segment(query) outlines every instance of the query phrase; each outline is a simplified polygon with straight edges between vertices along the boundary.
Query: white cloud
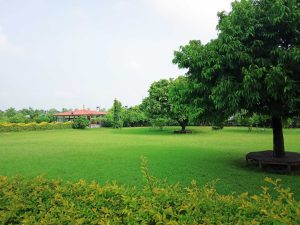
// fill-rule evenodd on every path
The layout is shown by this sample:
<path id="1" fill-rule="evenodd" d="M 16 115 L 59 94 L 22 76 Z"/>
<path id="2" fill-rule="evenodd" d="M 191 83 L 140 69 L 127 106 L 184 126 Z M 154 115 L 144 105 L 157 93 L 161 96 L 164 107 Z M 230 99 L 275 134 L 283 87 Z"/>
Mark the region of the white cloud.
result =
<path id="1" fill-rule="evenodd" d="M 1 86 L 0 97 L 0 108 L 11 105 L 15 107 L 24 107 L 31 106 L 40 108 L 63 107 L 73 108 L 83 105 L 92 106 L 101 105 L 109 108 L 116 96 L 126 105 L 140 104 L 142 97 L 147 96 L 147 91 L 151 83 L 162 78 L 174 77 L 185 72 L 172 65 L 173 51 L 192 39 L 200 39 L 204 42 L 216 37 L 217 11 L 230 9 L 230 0 L 124 0 L 102 1 L 63 1 L 33 0 L 31 4 L 16 4 L 12 1 L 0 1 L 0 23 L 4 27 L 0 28 L 0 57 L 1 79 L 6 88 L 4 93 L 10 93 L 4 96 Z M 14 28 L 11 33 L 4 28 Z M 27 57 L 22 57 L 25 52 Z"/>
<path id="2" fill-rule="evenodd" d="M 217 16 L 217 12 L 225 10 L 225 11 L 229 11 L 232 0 L 211 0 L 209 1 L 193 0 L 144 0 L 146 4 L 152 8 L 162 19 L 167 20 L 171 24 L 179 29 L 183 30 L 187 30 L 193 31 L 197 30 L 204 34 L 203 41 L 209 41 L 210 37 L 216 35 L 215 31 L 218 20 Z"/>
<path id="3" fill-rule="evenodd" d="M 0 25 L 0 53 L 18 54 L 25 52 L 24 51 L 24 49 L 13 44 L 9 41 L 7 37 L 2 31 L 2 27 Z"/>
<path id="4" fill-rule="evenodd" d="M 53 92 L 53 96 L 56 98 L 69 99 L 75 99 L 79 97 L 76 93 L 69 91 L 58 90 L 58 91 Z"/>
<path id="5" fill-rule="evenodd" d="M 128 69 L 131 71 L 136 72 L 140 72 L 142 70 L 142 66 L 136 61 L 135 60 L 131 60 L 128 64 Z"/>
<path id="6" fill-rule="evenodd" d="M 125 0 L 118 0 L 120 1 L 113 2 L 113 6 L 114 10 L 116 10 L 118 12 L 123 12 L 128 10 L 132 4 L 132 2 Z"/>
<path id="7" fill-rule="evenodd" d="M 84 19 L 88 19 L 89 17 L 89 13 L 85 10 L 79 7 L 76 7 L 71 10 L 71 14 L 79 19 L 84 20 Z"/>

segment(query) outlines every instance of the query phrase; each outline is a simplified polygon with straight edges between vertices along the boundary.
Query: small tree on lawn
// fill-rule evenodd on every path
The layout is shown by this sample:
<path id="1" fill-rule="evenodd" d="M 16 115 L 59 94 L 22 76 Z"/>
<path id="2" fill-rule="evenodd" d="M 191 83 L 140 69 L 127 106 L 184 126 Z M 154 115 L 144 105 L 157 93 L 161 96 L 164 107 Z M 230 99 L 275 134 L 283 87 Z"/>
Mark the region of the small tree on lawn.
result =
<path id="1" fill-rule="evenodd" d="M 189 89 L 189 85 L 188 80 L 186 77 L 180 76 L 169 84 L 169 101 L 171 108 L 170 116 L 175 120 L 178 122 L 182 129 L 182 131 L 185 131 L 188 124 L 191 111 L 191 108 L 188 99 L 187 100 Z"/>
<path id="2" fill-rule="evenodd" d="M 169 87 L 171 80 L 163 79 L 160 80 L 152 83 L 148 91 L 149 95 L 147 98 L 143 99 L 142 107 L 146 113 L 150 121 L 153 126 L 157 126 L 161 129 L 166 125 L 168 120 L 169 120 L 171 112 L 171 106 L 169 102 Z"/>
<path id="3" fill-rule="evenodd" d="M 181 127 L 183 132 L 188 124 L 189 120 L 190 109 L 189 104 L 186 98 L 186 95 L 189 90 L 189 85 L 188 80 L 184 77 L 181 76 L 174 80 L 170 79 L 168 80 L 162 79 L 153 83 L 148 90 L 149 96 L 143 100 L 142 106 L 145 110 L 152 124 L 153 125 L 161 129 L 170 121 L 176 121 Z"/>

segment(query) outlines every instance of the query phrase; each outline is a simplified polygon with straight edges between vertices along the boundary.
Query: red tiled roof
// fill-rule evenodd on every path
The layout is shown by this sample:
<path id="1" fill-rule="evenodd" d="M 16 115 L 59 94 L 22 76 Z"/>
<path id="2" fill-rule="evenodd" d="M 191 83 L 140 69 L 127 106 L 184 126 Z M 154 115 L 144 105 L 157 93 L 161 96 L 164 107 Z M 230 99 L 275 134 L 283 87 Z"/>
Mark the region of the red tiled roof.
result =
<path id="1" fill-rule="evenodd" d="M 84 109 L 80 110 L 76 110 L 72 111 L 64 112 L 53 114 L 55 116 L 73 116 L 90 115 L 105 115 L 108 113 L 106 112 L 101 112 L 93 110 L 87 110 Z"/>

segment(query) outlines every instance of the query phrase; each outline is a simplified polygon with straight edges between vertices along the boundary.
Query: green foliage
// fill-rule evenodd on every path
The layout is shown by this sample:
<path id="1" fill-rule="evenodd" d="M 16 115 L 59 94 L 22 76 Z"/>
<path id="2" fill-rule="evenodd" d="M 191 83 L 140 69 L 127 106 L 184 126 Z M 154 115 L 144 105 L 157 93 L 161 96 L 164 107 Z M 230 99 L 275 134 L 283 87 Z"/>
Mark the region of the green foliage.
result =
<path id="1" fill-rule="evenodd" d="M 30 107 L 28 108 L 24 108 L 20 110 L 17 110 L 13 108 L 10 108 L 4 111 L 0 111 L 0 122 L 21 123 L 30 123 L 35 122 L 39 123 L 44 122 L 55 122 L 55 117 L 52 115 L 57 112 L 59 112 L 55 109 L 46 110 L 34 109 Z"/>
<path id="2" fill-rule="evenodd" d="M 189 84 L 189 82 L 187 78 L 182 76 L 179 76 L 179 77 L 171 82 L 169 88 L 169 100 L 171 107 L 171 114 L 170 116 L 178 122 L 182 128 L 182 130 L 185 130 L 186 126 L 188 125 L 189 119 L 191 116 L 191 109 L 190 102 L 188 98 L 191 84 Z"/>
<path id="3" fill-rule="evenodd" d="M 283 121 L 283 126 L 286 128 L 291 128 L 293 123 L 292 119 L 290 118 L 286 119 Z"/>
<path id="4" fill-rule="evenodd" d="M 149 96 L 144 99 L 141 107 L 146 113 L 147 117 L 149 118 L 152 125 L 161 129 L 166 125 L 170 125 L 174 121 L 179 124 L 182 128 L 183 131 L 188 124 L 191 110 L 188 99 L 186 97 L 189 90 L 189 85 L 188 80 L 184 77 L 181 76 L 174 80 L 170 79 L 168 80 L 162 79 L 153 83 L 148 90 Z"/>
<path id="5" fill-rule="evenodd" d="M 168 125 L 169 120 L 165 118 L 153 118 L 155 119 L 150 119 L 150 122 L 152 126 L 161 129 L 159 130 L 163 130 L 163 127 Z"/>
<path id="6" fill-rule="evenodd" d="M 43 130 L 62 129 L 67 129 L 72 127 L 72 123 L 70 122 L 61 123 L 57 122 L 51 123 L 44 122 L 38 123 L 33 122 L 31 123 L 26 123 L 28 124 L 22 123 L 0 123 L 0 132 L 4 132 L 21 131 L 28 131 Z"/>
<path id="7" fill-rule="evenodd" d="M 35 120 L 37 123 L 46 122 L 50 122 L 51 119 L 49 119 L 51 118 L 45 115 L 42 115 L 37 117 L 36 116 Z"/>
<path id="8" fill-rule="evenodd" d="M 52 115 L 59 112 L 59 111 L 54 108 L 52 108 L 48 110 L 46 115 L 49 119 L 49 122 L 53 122 L 56 121 L 56 117 Z"/>
<path id="9" fill-rule="evenodd" d="M 74 129 L 84 129 L 89 126 L 90 122 L 85 116 L 80 116 L 78 117 L 73 120 L 72 127 Z"/>
<path id="10" fill-rule="evenodd" d="M 169 118 L 171 113 L 171 106 L 169 100 L 169 87 L 171 80 L 162 79 L 153 83 L 152 83 L 148 91 L 149 95 L 147 98 L 143 99 L 143 101 L 142 106 L 147 115 L 151 120 L 155 120 L 161 118 Z"/>
<path id="11" fill-rule="evenodd" d="M 149 121 L 144 112 L 142 111 L 140 105 L 132 107 L 123 110 L 123 114 L 122 116 L 124 123 L 124 127 L 137 127 L 144 126 L 149 124 Z"/>
<path id="12" fill-rule="evenodd" d="M 271 121 L 271 120 L 270 116 L 264 115 L 260 115 L 255 113 L 251 115 L 245 110 L 243 110 L 236 114 L 235 114 L 233 118 L 235 125 L 243 126 L 247 126 L 249 129 L 250 132 L 254 126 L 255 127 L 257 128 L 260 127 L 270 127 Z"/>
<path id="13" fill-rule="evenodd" d="M 6 116 L 4 111 L 0 110 L 0 123 L 7 122 L 8 122 L 8 117 Z"/>
<path id="14" fill-rule="evenodd" d="M 300 6 L 298 2 L 294 0 L 288 1 L 278 0 L 274 1 L 270 0 L 262 0 L 258 1 L 243 1 L 233 3 L 232 10 L 229 14 L 221 13 L 218 28 L 220 32 L 217 41 L 218 51 L 219 55 L 225 57 L 219 59 L 219 68 L 217 72 L 222 72 L 219 77 L 219 83 L 213 91 L 212 96 L 215 102 L 222 108 L 226 105 L 231 107 L 232 110 L 242 107 L 253 113 L 277 116 L 285 118 L 299 112 L 300 106 L 298 97 L 300 92 L 299 79 L 299 47 L 300 42 L 299 33 Z M 234 102 L 236 102 L 235 106 L 228 104 L 225 94 L 235 96 Z M 229 84 L 223 88 L 221 85 L 225 82 Z"/>
<path id="15" fill-rule="evenodd" d="M 119 128 L 123 127 L 123 123 L 122 112 L 123 111 L 121 102 L 116 99 L 115 98 L 112 110 L 113 118 L 113 128 Z"/>
<path id="16" fill-rule="evenodd" d="M 10 107 L 12 108 L 8 108 L 5 112 L 6 116 L 8 117 L 12 117 L 16 115 L 17 113 L 17 112 L 14 108 Z"/>
<path id="17" fill-rule="evenodd" d="M 103 122 L 104 117 L 94 117 L 96 118 L 92 118 L 91 122 L 92 120 L 92 124 L 102 124 Z"/>
<path id="18" fill-rule="evenodd" d="M 21 113 L 16 113 L 12 116 L 8 118 L 10 119 L 8 119 L 10 123 L 23 123 L 25 122 L 25 118 L 23 114 Z"/>
<path id="19" fill-rule="evenodd" d="M 210 114 L 214 117 L 227 118 L 243 109 L 247 110 L 250 114 L 254 113 L 271 116 L 274 130 L 274 154 L 279 157 L 284 154 L 284 146 L 281 123 L 282 119 L 297 115 L 300 111 L 300 69 L 299 65 L 300 41 L 299 26 L 300 16 L 300 3 L 296 0 L 285 1 L 281 0 L 243 0 L 232 3 L 232 11 L 228 13 L 219 13 L 218 38 L 203 45 L 198 41 L 191 41 L 188 45 L 180 47 L 179 51 L 175 52 L 174 62 L 181 68 L 188 68 L 187 76 L 195 83 L 192 95 L 205 111 L 205 115 Z"/>
<path id="20" fill-rule="evenodd" d="M 113 127 L 116 123 L 116 127 L 137 127 L 144 126 L 149 124 L 149 120 L 146 115 L 144 111 L 142 110 L 140 105 L 135 106 L 127 108 L 123 107 L 121 105 L 117 106 L 117 117 L 114 116 L 114 106 L 109 110 L 105 117 L 101 119 L 101 123 L 103 127 Z M 117 104 L 117 105 L 120 104 L 119 100 Z M 113 121 L 116 119 L 116 122 Z"/>
<path id="21" fill-rule="evenodd" d="M 102 126 L 105 127 L 113 127 L 114 121 L 113 114 L 112 110 L 109 110 L 108 112 L 104 117 L 102 121 Z"/>
<path id="22" fill-rule="evenodd" d="M 295 200 L 289 189 L 282 186 L 279 179 L 273 180 L 269 178 L 264 179 L 269 185 L 262 187 L 261 194 L 250 196 L 247 192 L 240 195 L 220 195 L 215 188 L 215 181 L 203 187 L 199 187 L 194 180 L 188 187 L 182 187 L 178 185 L 169 185 L 150 175 L 144 162 L 142 166 L 142 172 L 146 181 L 143 191 L 129 186 L 121 186 L 115 183 L 109 183 L 102 185 L 95 182 L 88 183 L 82 179 L 77 182 L 63 182 L 59 180 L 51 180 L 41 177 L 37 177 L 33 179 L 25 179 L 21 177 L 11 178 L 0 176 L 0 224 L 7 224 L 175 224 L 300 224 L 300 202 Z"/>
<path id="23" fill-rule="evenodd" d="M 221 127 L 226 119 L 233 113 L 227 110 L 229 109 L 223 110 L 224 109 L 219 109 L 213 100 L 211 94 L 215 84 L 216 76 L 211 77 L 210 74 L 215 74 L 217 69 L 219 68 L 218 61 L 218 55 L 215 51 L 215 45 L 214 41 L 206 45 L 202 45 L 200 41 L 190 41 L 188 45 L 180 47 L 179 51 L 174 51 L 174 56 L 173 63 L 177 64 L 181 68 L 188 68 L 188 72 L 186 74 L 189 80 L 189 91 L 186 96 L 190 101 L 190 106 L 193 111 L 193 116 L 195 121 L 200 121 L 205 124 L 211 124 L 214 126 Z"/>
<path id="24" fill-rule="evenodd" d="M 300 127 L 300 116 L 295 116 L 291 118 L 292 122 L 291 127 L 294 128 Z"/>

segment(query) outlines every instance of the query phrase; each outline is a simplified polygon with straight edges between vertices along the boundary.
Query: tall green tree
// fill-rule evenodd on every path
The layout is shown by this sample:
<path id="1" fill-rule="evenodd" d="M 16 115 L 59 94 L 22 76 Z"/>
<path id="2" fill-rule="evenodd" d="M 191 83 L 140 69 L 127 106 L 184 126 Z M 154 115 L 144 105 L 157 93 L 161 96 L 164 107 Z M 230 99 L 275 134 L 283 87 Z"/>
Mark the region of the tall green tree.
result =
<path id="1" fill-rule="evenodd" d="M 113 111 L 112 109 L 113 115 L 113 127 L 116 128 L 121 128 L 123 126 L 122 115 L 122 106 L 121 102 L 116 99 L 115 98 L 113 105 Z"/>
<path id="2" fill-rule="evenodd" d="M 197 41 L 192 41 L 186 46 L 181 47 L 175 54 L 174 62 L 180 67 L 189 69 L 187 74 L 196 83 L 201 94 L 205 88 L 204 95 L 193 97 L 213 102 L 217 114 L 229 115 L 244 109 L 251 113 L 255 113 L 263 115 L 268 115 L 272 118 L 273 138 L 273 151 L 275 157 L 282 157 L 285 153 L 284 140 L 282 126 L 282 120 L 291 116 L 299 115 L 300 109 L 300 10 L 300 2 L 296 0 L 242 0 L 233 2 L 231 12 L 227 13 L 223 12 L 219 13 L 218 38 L 204 45 Z"/>
<path id="3" fill-rule="evenodd" d="M 190 91 L 190 86 L 187 78 L 183 76 L 179 76 L 179 77 L 171 82 L 169 86 L 168 100 L 170 104 L 171 108 L 170 115 L 172 118 L 178 122 L 182 129 L 182 131 L 186 131 L 186 126 L 188 125 L 191 114 L 191 107 L 189 103 L 188 97 L 189 89 Z"/>

